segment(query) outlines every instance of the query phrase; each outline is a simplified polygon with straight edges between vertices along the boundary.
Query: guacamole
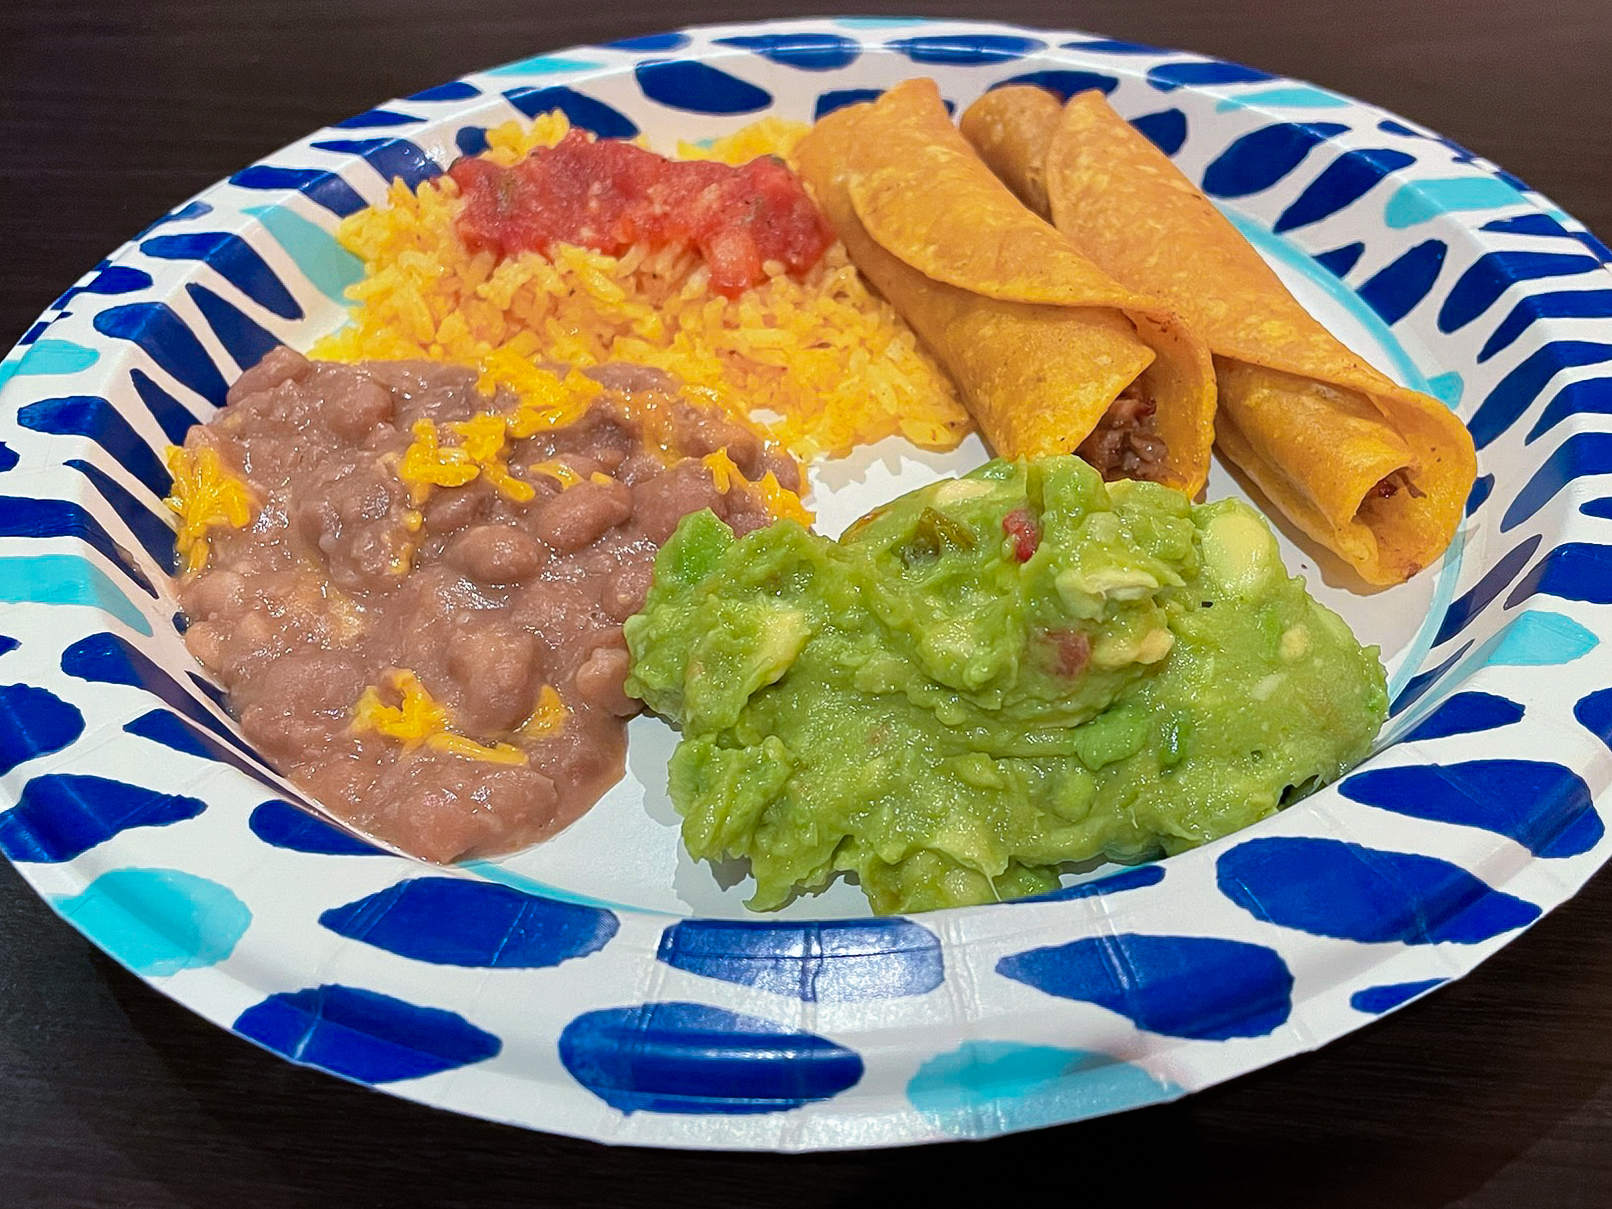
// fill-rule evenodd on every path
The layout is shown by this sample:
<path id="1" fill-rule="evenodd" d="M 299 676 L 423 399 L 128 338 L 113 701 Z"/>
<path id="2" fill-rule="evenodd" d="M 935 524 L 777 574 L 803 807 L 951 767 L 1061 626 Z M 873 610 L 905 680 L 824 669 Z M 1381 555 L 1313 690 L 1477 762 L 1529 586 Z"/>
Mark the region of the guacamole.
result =
<path id="1" fill-rule="evenodd" d="M 1286 573 L 1265 520 L 1237 500 L 1194 505 L 1178 491 L 1145 482 L 1106 483 L 1073 456 L 990 463 L 966 476 L 917 490 L 866 516 L 835 542 L 783 520 L 739 539 L 709 511 L 687 516 L 659 555 L 645 609 L 625 623 L 632 661 L 627 690 L 683 729 L 668 775 L 686 846 L 696 859 L 748 858 L 757 886 L 749 905 L 765 911 L 854 871 L 875 912 L 915 911 L 1037 894 L 1056 887 L 1061 866 L 1101 859 L 1132 863 L 1184 850 L 1250 824 L 1341 773 L 1364 755 L 1387 714 L 1384 673 L 1375 648 L 1362 648 L 1343 622 Z"/>

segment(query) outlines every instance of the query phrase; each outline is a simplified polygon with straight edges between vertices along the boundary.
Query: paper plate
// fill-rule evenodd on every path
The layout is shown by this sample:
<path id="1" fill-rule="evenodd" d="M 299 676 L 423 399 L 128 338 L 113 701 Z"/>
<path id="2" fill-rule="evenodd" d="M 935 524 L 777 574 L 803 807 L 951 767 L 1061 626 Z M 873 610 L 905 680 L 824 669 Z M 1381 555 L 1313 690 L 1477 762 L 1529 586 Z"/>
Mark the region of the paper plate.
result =
<path id="1" fill-rule="evenodd" d="M 1610 850 L 1599 811 L 1612 770 L 1612 670 L 1600 640 L 1612 595 L 1612 498 L 1601 494 L 1612 446 L 1596 419 L 1612 411 L 1609 251 L 1522 182 L 1417 125 L 1321 89 L 1224 62 L 1081 35 L 969 22 L 812 20 L 696 29 L 524 59 L 380 106 L 242 170 L 144 231 L 62 296 L 0 366 L 0 781 L 0 848 L 65 919 L 168 997 L 288 1059 L 454 1111 L 602 1141 L 680 1147 L 808 1149 L 881 1146 L 1006 1133 L 1170 1099 L 1323 1044 L 1469 970 L 1582 885 Z M 496 123 L 557 108 L 605 136 L 644 134 L 657 146 L 725 134 L 767 113 L 805 120 L 914 75 L 931 75 L 958 106 L 1007 80 L 1100 90 L 1216 199 L 1325 321 L 1388 371 L 1457 407 L 1477 439 L 1481 477 L 1450 555 L 1407 585 L 1367 596 L 1327 585 L 1330 570 L 1290 546 L 1289 559 L 1389 662 L 1394 715 L 1375 755 L 1343 781 L 1254 828 L 1152 866 L 1102 871 L 1046 900 L 872 920 L 852 886 L 800 902 L 781 918 L 748 915 L 743 894 L 680 854 L 662 777 L 673 734 L 653 718 L 634 723 L 627 781 L 557 841 L 506 860 L 445 871 L 371 848 L 301 810 L 243 740 L 184 648 L 167 573 L 174 561 L 160 450 L 221 403 L 227 383 L 279 341 L 302 349 L 337 325 L 358 264 L 331 239 L 338 219 L 380 199 L 389 179 L 426 180 Z M 886 445 L 817 472 L 818 509 L 830 530 L 897 491 L 980 458 L 977 442 L 945 460 Z"/>

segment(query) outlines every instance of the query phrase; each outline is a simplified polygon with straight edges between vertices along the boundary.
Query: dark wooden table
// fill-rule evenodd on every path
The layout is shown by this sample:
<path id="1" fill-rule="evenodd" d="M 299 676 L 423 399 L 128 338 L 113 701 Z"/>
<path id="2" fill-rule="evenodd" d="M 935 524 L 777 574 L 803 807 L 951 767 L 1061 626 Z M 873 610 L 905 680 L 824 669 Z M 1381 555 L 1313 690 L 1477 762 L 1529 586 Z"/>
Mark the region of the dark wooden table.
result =
<path id="1" fill-rule="evenodd" d="M 983 1171 L 1003 1198 L 1077 1202 L 1113 1181 L 1139 1199 L 1250 1206 L 1612 1206 L 1612 872 L 1601 877 L 1470 977 L 1335 1045 L 1174 1105 L 985 1143 L 790 1158 L 614 1149 L 452 1117 L 290 1066 L 196 1019 L 106 959 L 50 912 L 0 861 L 0 1206 L 494 1206 L 517 1205 L 796 1206 L 934 1200 Z M 476 68 L 549 49 L 693 22 L 789 14 L 792 6 L 696 0 L 667 4 L 551 5 L 522 0 L 270 0 L 262 4 L 209 0 L 11 0 L 0 8 L 0 341 L 11 344 L 58 292 L 114 246 L 191 193 L 313 128 Z M 1106 0 L 894 3 L 861 0 L 853 9 L 994 17 L 1198 50 L 1320 83 L 1376 102 L 1437 129 L 1515 172 L 1607 238 L 1612 237 L 1612 4 L 1607 0 L 1540 0 L 1528 5 L 1457 0 Z"/>

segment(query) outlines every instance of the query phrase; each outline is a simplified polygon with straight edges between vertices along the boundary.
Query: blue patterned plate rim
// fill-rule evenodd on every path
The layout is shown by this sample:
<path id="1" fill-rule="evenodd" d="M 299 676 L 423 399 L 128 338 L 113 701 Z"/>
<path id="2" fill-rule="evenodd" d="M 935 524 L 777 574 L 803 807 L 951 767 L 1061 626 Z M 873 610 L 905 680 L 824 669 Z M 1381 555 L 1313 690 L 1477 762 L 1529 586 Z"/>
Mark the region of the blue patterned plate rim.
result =
<path id="1" fill-rule="evenodd" d="M 799 1150 L 894 1145 L 1014 1132 L 1173 1099 L 1329 1041 L 1460 976 L 1577 890 L 1612 851 L 1599 811 L 1612 718 L 1602 610 L 1612 602 L 1612 498 L 1599 498 L 1594 476 L 1612 472 L 1612 439 L 1595 428 L 1612 407 L 1608 249 L 1551 202 L 1465 149 L 1370 105 L 1234 63 L 1079 34 L 963 20 L 816 18 L 700 27 L 534 56 L 389 102 L 304 139 L 203 192 L 131 240 L 63 295 L 0 364 L 1 849 L 57 912 L 117 960 L 179 1003 L 287 1059 L 454 1111 L 597 1140 L 674 1147 Z M 730 130 L 768 112 L 806 118 L 912 74 L 932 74 L 954 101 L 1019 78 L 1066 90 L 1096 87 L 1205 186 L 1265 253 L 1408 381 L 1458 407 L 1480 446 L 1480 476 L 1459 550 L 1417 592 L 1359 604 L 1376 621 L 1402 611 L 1389 742 L 1340 784 L 1253 828 L 1160 864 L 1108 872 L 1037 901 L 903 918 L 748 919 L 680 913 L 549 883 L 499 865 L 442 871 L 381 851 L 305 814 L 244 745 L 185 659 L 162 578 L 172 556 L 154 451 L 212 410 L 225 382 L 279 340 L 303 346 L 331 324 L 354 269 L 329 238 L 338 217 L 378 200 L 389 177 L 424 180 L 492 123 L 557 107 L 601 133 Z"/>

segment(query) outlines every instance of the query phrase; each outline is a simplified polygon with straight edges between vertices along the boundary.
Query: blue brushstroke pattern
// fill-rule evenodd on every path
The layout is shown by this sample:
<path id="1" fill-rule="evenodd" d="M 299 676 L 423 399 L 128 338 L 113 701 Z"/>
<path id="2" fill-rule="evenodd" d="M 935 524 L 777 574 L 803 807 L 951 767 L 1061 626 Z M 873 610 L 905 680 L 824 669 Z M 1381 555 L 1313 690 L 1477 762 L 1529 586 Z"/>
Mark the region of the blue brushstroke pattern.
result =
<path id="1" fill-rule="evenodd" d="M 961 64 L 973 65 L 999 63 L 1015 60 L 1045 48 L 1046 44 L 1040 40 L 1009 35 L 963 34 L 918 36 L 886 42 L 886 48 L 903 54 L 915 63 L 926 65 Z"/>
<path id="2" fill-rule="evenodd" d="M 211 967 L 228 958 L 251 923 L 252 913 L 233 891 L 217 882 L 177 869 L 122 868 L 100 874 L 78 895 L 53 898 L 53 904 L 80 932 L 133 972 L 147 978 L 167 977 L 185 970 Z"/>
<path id="3" fill-rule="evenodd" d="M 1476 319 L 1491 307 L 1506 289 L 1519 282 L 1549 277 L 1571 276 L 1601 269 L 1600 261 L 1592 257 L 1566 253 L 1523 251 L 1496 251 L 1485 253 L 1462 274 L 1448 294 L 1439 312 L 1438 325 L 1442 332 L 1453 332 Z"/>
<path id="4" fill-rule="evenodd" d="M 1119 86 L 1117 77 L 1097 72 L 1069 70 L 1042 70 L 1017 75 L 990 86 L 992 90 L 1003 87 L 1018 85 L 1038 87 L 1054 93 L 1064 100 L 1086 91 L 1097 90 L 1109 95 Z"/>
<path id="5" fill-rule="evenodd" d="M 122 730 L 188 755 L 225 763 L 251 777 L 274 793 L 285 793 L 284 789 L 260 766 L 246 759 L 238 750 L 219 741 L 210 731 L 204 730 L 167 709 L 159 708 L 148 711 L 125 724 Z"/>
<path id="6" fill-rule="evenodd" d="M 1099 878 L 1079 883 L 1043 894 L 1014 901 L 1021 902 L 1066 901 L 1101 896 L 1156 885 L 1165 878 L 1165 867 L 1161 864 L 1150 864 L 1105 875 Z"/>
<path id="7" fill-rule="evenodd" d="M 625 38 L 606 43 L 605 45 L 612 48 L 635 51 L 663 51 L 680 49 L 688 45 L 691 40 L 687 34 L 679 32 L 669 32 Z"/>
<path id="8" fill-rule="evenodd" d="M 192 331 L 166 303 L 144 302 L 112 307 L 98 313 L 93 320 L 94 328 L 104 335 L 134 343 L 167 373 L 215 406 L 223 406 L 227 386 L 217 367 Z"/>
<path id="9" fill-rule="evenodd" d="M 861 51 L 857 42 L 839 35 L 805 32 L 724 37 L 716 39 L 717 44 L 747 49 L 774 63 L 803 70 L 816 71 L 839 69 L 851 65 L 860 57 Z"/>
<path id="10" fill-rule="evenodd" d="M 1573 711 L 1575 719 L 1605 745 L 1612 750 L 1612 688 L 1593 691 L 1577 701 Z"/>
<path id="11" fill-rule="evenodd" d="M 501 1040 L 452 1012 L 420 1006 L 368 990 L 336 984 L 274 994 L 242 1012 L 232 1026 L 236 1032 L 297 1063 L 315 1067 L 360 1082 L 374 1085 L 427 1076 L 485 1061 L 501 1052 Z"/>
<path id="12" fill-rule="evenodd" d="M 249 828 L 256 837 L 274 847 L 308 854 L 342 856 L 389 856 L 388 852 L 343 831 L 306 810 L 279 799 L 272 799 L 257 805 L 249 818 Z"/>
<path id="13" fill-rule="evenodd" d="M 342 247 L 331 232 L 284 206 L 243 206 L 243 212 L 256 217 L 271 236 L 290 257 L 304 276 L 325 296 L 346 306 L 346 289 L 363 278 L 363 265 L 360 259 Z"/>
<path id="14" fill-rule="evenodd" d="M 1390 173 L 1415 162 L 1415 157 L 1405 152 L 1391 149 L 1348 150 L 1332 162 L 1277 219 L 1273 229 L 1278 234 L 1319 221 L 1334 214 L 1355 202 Z"/>
<path id="15" fill-rule="evenodd" d="M 199 816 L 207 806 L 197 798 L 165 793 L 101 777 L 71 774 L 47 774 L 32 779 L 25 785 L 16 806 L 0 815 L 0 851 L 16 862 L 55 863 L 70 861 L 130 828 L 169 825 Z"/>
<path id="16" fill-rule="evenodd" d="M 1477 476 L 1465 506 L 1465 515 L 1470 518 L 1489 497 L 1495 484 L 1495 476 L 1491 474 Z"/>
<path id="17" fill-rule="evenodd" d="M 815 104 L 814 113 L 814 120 L 820 119 L 830 112 L 856 104 L 873 101 L 883 94 L 883 90 L 867 88 L 829 90 L 820 94 Z"/>
<path id="18" fill-rule="evenodd" d="M 1376 1015 L 1385 1013 L 1434 988 L 1444 984 L 1448 979 L 1434 978 L 1426 980 L 1365 988 L 1351 995 L 1350 1006 L 1360 1012 Z"/>
<path id="19" fill-rule="evenodd" d="M 131 383 L 169 441 L 175 444 L 181 444 L 190 428 L 199 421 L 197 417 L 141 370 L 135 369 L 130 372 Z"/>
<path id="20" fill-rule="evenodd" d="M 1263 946 L 1219 938 L 1118 933 L 1014 954 L 998 960 L 996 972 L 1056 997 L 1096 1004 L 1131 1019 L 1141 1030 L 1204 1041 L 1269 1035 L 1290 1017 L 1293 976 L 1277 952 Z"/>
<path id="21" fill-rule="evenodd" d="M 410 190 L 440 175 L 443 170 L 426 152 L 413 142 L 400 138 L 344 139 L 318 141 L 311 145 L 315 148 L 341 154 L 356 154 L 387 183 L 400 179 Z"/>
<path id="22" fill-rule="evenodd" d="M 99 609 L 148 637 L 154 632 L 151 624 L 138 607 L 98 568 L 79 555 L 47 554 L 47 555 L 0 558 L 0 602 L 84 606 Z"/>
<path id="23" fill-rule="evenodd" d="M 441 965 L 498 969 L 547 968 L 600 951 L 619 931 L 619 921 L 612 912 L 532 895 L 502 885 L 453 877 L 423 877 L 403 880 L 364 898 L 324 911 L 318 923 L 335 933 L 410 959 Z"/>
<path id="24" fill-rule="evenodd" d="M 114 265 L 103 262 L 91 277 L 81 284 L 75 284 L 59 296 L 51 306 L 55 309 L 64 311 L 79 294 L 116 295 L 130 293 L 149 288 L 153 282 L 152 276 L 144 270 L 130 266 Z"/>
<path id="25" fill-rule="evenodd" d="M 1359 260 L 1365 248 L 1364 242 L 1357 241 L 1316 255 L 1312 259 L 1340 279 L 1345 278 Z"/>
<path id="26" fill-rule="evenodd" d="M 111 506 L 152 560 L 166 572 L 172 573 L 178 565 L 173 531 L 164 516 L 156 514 L 108 475 L 82 459 L 70 458 L 64 464 L 87 478 L 95 489 Z M 143 580 L 143 574 L 134 566 L 130 574 L 138 573 Z"/>
<path id="27" fill-rule="evenodd" d="M 1516 586 L 1505 602 L 1508 609 L 1537 594 L 1552 596 L 1562 599 L 1601 604 L 1612 603 L 1612 547 L 1591 543 L 1566 543 L 1550 550 Z"/>
<path id="28" fill-rule="evenodd" d="M 252 749 L 231 733 L 223 721 L 209 711 L 169 673 L 120 636 L 100 632 L 72 642 L 62 653 L 61 668 L 67 675 L 95 683 L 119 684 L 141 688 L 157 697 L 183 716 L 201 725 L 228 744 L 255 759 Z"/>
<path id="29" fill-rule="evenodd" d="M 931 931 L 904 919 L 787 923 L 690 919 L 666 928 L 656 957 L 664 964 L 687 972 L 797 998 L 807 1002 L 888 999 L 925 994 L 939 987 L 944 979 L 944 960 L 940 941 Z"/>
<path id="30" fill-rule="evenodd" d="M 81 711 L 75 706 L 43 688 L 21 684 L 0 685 L 0 775 L 6 774 L 28 760 L 66 748 L 83 734 L 85 725 Z"/>
<path id="31" fill-rule="evenodd" d="M 1612 378 L 1594 378 L 1567 383 L 1549 402 L 1525 439 L 1525 443 L 1531 443 L 1570 416 L 1581 414 L 1612 414 Z"/>
<path id="32" fill-rule="evenodd" d="M 154 586 L 129 553 L 110 536 L 98 520 L 80 505 L 69 501 L 23 497 L 0 496 L 0 536 L 41 539 L 46 538 L 69 537 L 83 541 L 120 569 L 140 589 L 154 599 L 158 594 Z"/>
<path id="33" fill-rule="evenodd" d="M 906 1086 L 908 1102 L 948 1135 L 961 1138 L 983 1137 L 1077 1121 L 1179 1097 L 1185 1089 L 1134 1064 L 1100 1053 L 1002 1041 L 965 1041 L 955 1049 L 926 1060 Z"/>
<path id="34" fill-rule="evenodd" d="M 479 88 L 465 81 L 459 80 L 425 89 L 409 95 L 405 100 L 425 102 L 444 102 L 470 99 L 483 94 Z"/>
<path id="35" fill-rule="evenodd" d="M 1221 61 L 1202 61 L 1198 62 L 1173 62 L 1160 65 L 1148 70 L 1147 81 L 1151 86 L 1161 91 L 1170 91 L 1184 86 L 1198 87 L 1258 82 L 1273 79 L 1270 74 L 1244 65 Z"/>
<path id="36" fill-rule="evenodd" d="M 165 495 L 171 483 L 171 475 L 147 443 L 106 399 L 96 396 L 75 395 L 42 400 L 24 406 L 17 414 L 18 424 L 35 432 L 84 438 L 100 446 L 109 456 L 132 474 L 155 495 Z"/>
<path id="37" fill-rule="evenodd" d="M 1276 123 L 1239 137 L 1207 167 L 1202 183 L 1203 191 L 1212 196 L 1231 198 L 1247 196 L 1270 187 L 1293 171 L 1317 145 L 1349 129 L 1338 123 Z"/>
<path id="38" fill-rule="evenodd" d="M 1402 738 L 1402 742 L 1423 742 L 1456 735 L 1481 732 L 1513 724 L 1524 717 L 1524 707 L 1504 697 L 1482 692 L 1470 691 L 1455 694 L 1444 701 L 1426 718 Z"/>
<path id="39" fill-rule="evenodd" d="M 742 1115 L 784 1111 L 830 1098 L 857 1084 L 864 1070 L 858 1054 L 819 1036 L 766 1019 L 695 1003 L 663 1002 L 585 1012 L 566 1025 L 559 1039 L 559 1056 L 567 1071 L 584 1087 L 616 1110 L 703 1114 Z"/>
<path id="40" fill-rule="evenodd" d="M 0 656 L 9 653 L 19 648 L 21 644 L 19 640 L 8 635 L 0 635 Z"/>
<path id="41" fill-rule="evenodd" d="M 477 156 L 485 152 L 490 145 L 485 127 L 475 126 L 465 126 L 455 133 L 455 145 L 460 154 L 466 156 Z"/>
<path id="42" fill-rule="evenodd" d="M 1060 48 L 1079 50 L 1096 53 L 1103 53 L 1123 55 L 1148 55 L 1165 53 L 1158 48 L 1150 45 L 1113 39 L 1092 39 L 1083 41 L 1079 40 L 1060 43 Z"/>
<path id="43" fill-rule="evenodd" d="M 243 371 L 257 364 L 267 353 L 280 346 L 281 341 L 220 296 L 197 283 L 191 281 L 185 288 L 220 342 L 239 368 Z"/>
<path id="44" fill-rule="evenodd" d="M 1506 533 L 1531 519 L 1575 479 L 1612 472 L 1612 433 L 1576 432 L 1571 435 L 1540 464 L 1506 510 L 1500 527 Z"/>
<path id="45" fill-rule="evenodd" d="M 1482 230 L 1516 234 L 1544 236 L 1574 240 L 1586 248 L 1604 264 L 1612 260 L 1612 251 L 1590 232 L 1583 230 L 1570 230 L 1556 218 L 1546 213 L 1532 213 L 1511 218 L 1499 219 L 1484 224 Z"/>
<path id="46" fill-rule="evenodd" d="M 1497 891 L 1456 864 L 1419 854 L 1377 850 L 1334 839 L 1275 837 L 1247 841 L 1222 854 L 1217 863 L 1217 886 L 1224 895 L 1255 918 L 1309 934 L 1367 943 L 1476 944 L 1528 925 L 1542 914 L 1536 905 Z"/>
<path id="47" fill-rule="evenodd" d="M 1173 156 L 1185 142 L 1188 130 L 1186 115 L 1181 110 L 1172 108 L 1141 116 L 1132 121 L 1131 125 L 1165 154 Z"/>
<path id="48" fill-rule="evenodd" d="M 1581 290 L 1533 295 L 1522 299 L 1486 341 L 1477 358 L 1479 363 L 1486 361 L 1510 345 L 1537 320 L 1555 318 L 1612 318 L 1612 290 Z"/>
<path id="49" fill-rule="evenodd" d="M 1433 668 L 1413 676 L 1392 703 L 1390 709 L 1390 717 L 1398 716 L 1418 700 L 1472 648 L 1472 642 L 1468 641 L 1455 652 Z"/>
<path id="50" fill-rule="evenodd" d="M 755 113 L 773 104 L 770 92 L 703 62 L 691 60 L 645 61 L 634 68 L 634 72 L 640 88 L 648 98 L 667 107 L 693 113 L 723 115 Z"/>
<path id="51" fill-rule="evenodd" d="M 1412 248 L 1372 276 L 1358 291 L 1361 298 L 1389 325 L 1397 323 L 1427 295 L 1439 277 L 1448 249 L 1443 241 L 1435 239 L 1426 241 Z"/>
<path id="52" fill-rule="evenodd" d="M 1612 519 L 1612 497 L 1604 497 L 1594 500 L 1588 501 L 1580 505 L 1579 510 L 1582 514 L 1602 519 Z"/>
<path id="53" fill-rule="evenodd" d="M 229 183 L 245 189 L 268 191 L 293 190 L 339 217 L 345 217 L 367 207 L 364 198 L 336 173 L 321 169 L 276 167 L 268 165 L 254 165 L 229 177 Z"/>
<path id="54" fill-rule="evenodd" d="M 1479 828 L 1512 839 L 1540 858 L 1559 858 L 1579 855 L 1594 846 L 1604 832 L 1584 780 L 1571 770 L 1554 762 L 1490 759 L 1447 765 L 1433 764 L 1358 772 L 1342 781 L 1339 792 L 1347 799 L 1407 816 Z"/>
<path id="55" fill-rule="evenodd" d="M 259 305 L 282 318 L 293 320 L 302 318 L 304 312 L 280 279 L 250 244 L 239 235 L 228 232 L 205 232 L 154 236 L 141 243 L 141 251 L 153 257 L 175 260 L 195 260 L 206 264 Z"/>
<path id="56" fill-rule="evenodd" d="M 568 87 L 561 86 L 543 87 L 522 86 L 507 90 L 502 94 L 514 107 L 530 119 L 557 108 L 564 113 L 571 124 L 593 133 L 602 138 L 634 138 L 639 132 L 638 126 L 623 113 L 604 103 Z"/>
<path id="57" fill-rule="evenodd" d="M 1538 398 L 1552 377 L 1566 369 L 1612 361 L 1612 344 L 1586 341 L 1554 341 L 1532 353 L 1494 387 L 1470 419 L 1468 426 L 1478 449 L 1483 449 L 1510 428 Z"/>
<path id="58" fill-rule="evenodd" d="M 336 123 L 333 128 L 338 129 L 362 129 L 394 127 L 420 123 L 423 119 L 409 114 L 382 108 L 374 108 Z"/>

